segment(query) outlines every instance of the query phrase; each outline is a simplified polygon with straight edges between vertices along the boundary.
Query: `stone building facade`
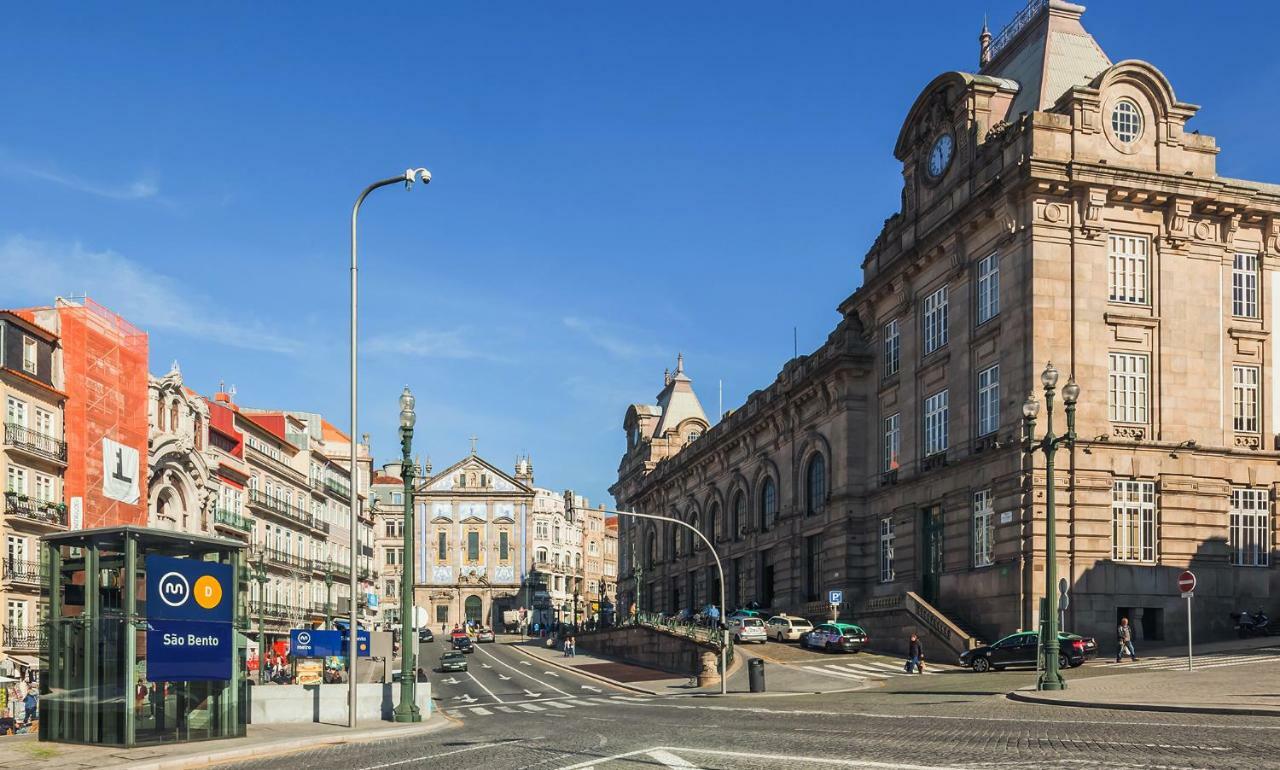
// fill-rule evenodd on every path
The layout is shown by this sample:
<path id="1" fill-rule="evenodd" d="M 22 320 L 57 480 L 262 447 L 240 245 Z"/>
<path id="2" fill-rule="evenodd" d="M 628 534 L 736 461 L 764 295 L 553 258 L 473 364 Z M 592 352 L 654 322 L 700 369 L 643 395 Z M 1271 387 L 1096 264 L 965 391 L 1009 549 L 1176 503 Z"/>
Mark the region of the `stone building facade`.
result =
<path id="1" fill-rule="evenodd" d="M 732 587 L 730 605 L 752 602 L 815 615 L 828 589 L 845 591 L 845 614 L 859 616 L 903 599 L 983 638 L 1035 626 L 1044 589 L 1046 458 L 1025 452 L 1022 407 L 1049 360 L 1081 386 L 1075 448 L 1060 452 L 1055 475 L 1058 571 L 1070 587 L 1067 628 L 1108 640 L 1118 617 L 1129 616 L 1142 640 L 1185 640 L 1186 608 L 1174 581 L 1188 566 L 1199 575 L 1195 621 L 1202 636 L 1230 633 L 1229 610 L 1271 602 L 1280 590 L 1274 552 L 1280 394 L 1273 300 L 1280 288 L 1280 186 L 1218 176 L 1216 141 L 1186 126 L 1198 107 L 1178 100 L 1167 77 L 1146 61 L 1112 61 L 1082 25 L 1083 8 L 1060 0 L 1033 0 L 1000 35 L 981 34 L 978 72 L 944 72 L 923 89 L 908 113 L 893 151 L 904 169 L 900 205 L 865 256 L 862 283 L 839 307 L 842 319 L 822 349 L 787 363 L 777 381 L 689 445 L 645 434 L 655 407 L 633 406 L 627 413 L 628 446 L 614 491 L 621 505 L 693 519 L 716 533 Z M 623 562 L 635 545 L 643 604 L 670 611 L 707 600 L 707 558 L 670 531 L 623 522 Z M 1060 399 L 1054 425 L 1064 430 Z"/>

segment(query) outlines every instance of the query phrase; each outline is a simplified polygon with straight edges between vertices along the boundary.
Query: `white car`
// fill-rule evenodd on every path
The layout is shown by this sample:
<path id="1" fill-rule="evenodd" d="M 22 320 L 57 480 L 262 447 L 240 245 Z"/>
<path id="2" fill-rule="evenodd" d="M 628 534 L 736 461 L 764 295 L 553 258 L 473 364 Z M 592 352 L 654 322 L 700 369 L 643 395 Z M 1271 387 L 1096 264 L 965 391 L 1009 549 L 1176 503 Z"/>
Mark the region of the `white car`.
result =
<path id="1" fill-rule="evenodd" d="M 728 620 L 728 627 L 736 643 L 742 643 L 753 642 L 766 643 L 768 638 L 766 633 L 764 621 L 756 617 L 739 617 Z"/>
<path id="2" fill-rule="evenodd" d="M 801 635 L 812 630 L 813 626 L 809 621 L 803 618 L 784 615 L 779 615 L 771 618 L 767 621 L 767 635 L 780 642 L 789 641 L 796 641 L 800 639 Z"/>

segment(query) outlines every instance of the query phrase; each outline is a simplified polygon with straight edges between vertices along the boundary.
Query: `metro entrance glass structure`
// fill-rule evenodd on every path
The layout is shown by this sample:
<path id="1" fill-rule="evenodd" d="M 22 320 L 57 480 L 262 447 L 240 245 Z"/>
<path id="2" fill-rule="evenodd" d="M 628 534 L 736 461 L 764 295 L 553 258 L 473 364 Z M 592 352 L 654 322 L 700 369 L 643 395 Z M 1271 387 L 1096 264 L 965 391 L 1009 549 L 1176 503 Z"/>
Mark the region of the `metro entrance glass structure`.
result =
<path id="1" fill-rule="evenodd" d="M 244 558 L 241 543 L 223 539 L 126 526 L 58 533 L 43 537 L 41 546 L 49 568 L 46 586 L 48 658 L 41 684 L 39 740 L 132 747 L 142 745 L 244 736 L 249 704 L 245 668 Z M 147 560 L 152 556 L 192 561 L 196 570 L 205 562 L 230 568 L 230 585 L 216 587 L 219 596 L 226 591 L 230 605 L 230 661 L 226 679 L 151 681 L 148 676 L 148 636 L 159 602 L 148 613 L 148 583 Z"/>

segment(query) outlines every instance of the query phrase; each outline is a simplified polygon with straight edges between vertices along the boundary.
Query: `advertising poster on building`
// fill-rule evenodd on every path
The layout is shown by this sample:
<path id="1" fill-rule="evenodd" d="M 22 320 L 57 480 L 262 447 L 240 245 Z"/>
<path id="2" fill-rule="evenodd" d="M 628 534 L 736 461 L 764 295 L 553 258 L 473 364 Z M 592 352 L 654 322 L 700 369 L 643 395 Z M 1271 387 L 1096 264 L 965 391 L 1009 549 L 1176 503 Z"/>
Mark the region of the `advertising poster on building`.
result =
<path id="1" fill-rule="evenodd" d="M 137 449 L 117 442 L 105 436 L 102 441 L 103 455 L 103 494 L 108 498 L 132 505 L 138 503 L 140 495 L 139 490 L 139 453 Z"/>
<path id="2" fill-rule="evenodd" d="M 324 682 L 324 662 L 322 658 L 295 658 L 295 684 L 305 685 L 320 684 Z"/>

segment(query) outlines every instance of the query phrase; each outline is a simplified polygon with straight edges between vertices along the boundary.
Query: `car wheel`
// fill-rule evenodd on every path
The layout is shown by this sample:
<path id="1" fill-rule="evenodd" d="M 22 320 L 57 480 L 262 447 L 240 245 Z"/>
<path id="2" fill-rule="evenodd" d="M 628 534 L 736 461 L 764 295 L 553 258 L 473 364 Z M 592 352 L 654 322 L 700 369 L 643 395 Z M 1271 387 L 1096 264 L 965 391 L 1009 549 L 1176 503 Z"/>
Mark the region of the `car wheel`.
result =
<path id="1" fill-rule="evenodd" d="M 824 652 L 830 653 L 834 651 L 830 643 L 825 643 L 824 646 Z"/>
<path id="2" fill-rule="evenodd" d="M 991 669 L 990 661 L 984 657 L 979 657 L 974 660 L 972 666 L 973 670 L 978 673 L 985 673 Z"/>
<path id="3" fill-rule="evenodd" d="M 1071 666 L 1069 658 L 1064 654 L 1060 654 L 1059 657 L 1058 666 L 1060 670 L 1064 670 L 1070 668 Z"/>

